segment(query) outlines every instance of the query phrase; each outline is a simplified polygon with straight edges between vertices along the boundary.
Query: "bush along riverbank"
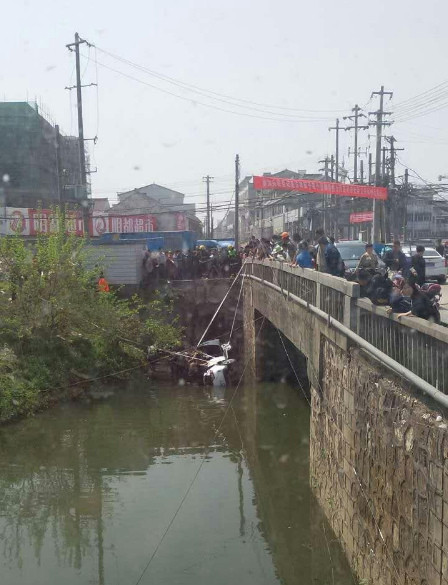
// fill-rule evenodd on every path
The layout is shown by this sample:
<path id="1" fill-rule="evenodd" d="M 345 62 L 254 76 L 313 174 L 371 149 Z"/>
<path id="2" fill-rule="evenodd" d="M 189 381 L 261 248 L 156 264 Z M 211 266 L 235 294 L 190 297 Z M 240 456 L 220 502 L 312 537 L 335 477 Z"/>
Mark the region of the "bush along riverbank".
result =
<path id="1" fill-rule="evenodd" d="M 172 302 L 158 297 L 144 304 L 138 297 L 120 299 L 112 292 L 99 292 L 97 284 L 100 268 L 93 271 L 86 269 L 86 253 L 83 239 L 65 235 L 64 219 L 60 216 L 57 231 L 48 235 L 39 235 L 36 242 L 31 245 L 18 236 L 0 238 L 0 422 L 29 414 L 71 394 L 70 387 L 79 389 L 78 382 L 126 371 L 146 363 L 146 347 L 153 345 L 161 349 L 175 348 L 180 342 L 182 332 L 173 313 Z"/>

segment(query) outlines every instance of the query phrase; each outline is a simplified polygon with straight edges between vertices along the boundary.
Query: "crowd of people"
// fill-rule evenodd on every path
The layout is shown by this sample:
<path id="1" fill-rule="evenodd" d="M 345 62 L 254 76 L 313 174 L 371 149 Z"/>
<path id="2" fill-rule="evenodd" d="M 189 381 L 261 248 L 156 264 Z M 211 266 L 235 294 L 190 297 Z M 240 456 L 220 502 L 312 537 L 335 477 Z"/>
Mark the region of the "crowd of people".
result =
<path id="1" fill-rule="evenodd" d="M 417 245 L 415 254 L 411 258 L 407 257 L 401 249 L 401 243 L 397 239 L 391 247 L 380 246 L 382 263 L 372 243 L 367 243 L 355 269 L 351 271 L 347 271 L 334 239 L 325 235 L 322 230 L 317 230 L 314 239 L 302 240 L 297 234 L 292 237 L 286 231 L 269 239 L 263 238 L 259 240 L 253 237 L 246 247 L 245 254 L 260 259 L 271 259 L 286 262 L 293 267 L 307 268 L 345 278 L 360 283 L 360 297 L 367 297 L 376 305 L 388 307 L 388 312 L 396 313 L 398 318 L 405 316 L 415 316 L 440 322 L 438 303 L 441 287 L 437 284 L 426 284 L 426 265 L 424 256 L 425 246 Z"/>
<path id="2" fill-rule="evenodd" d="M 191 280 L 203 278 L 219 278 L 236 276 L 244 261 L 251 258 L 282 261 L 293 267 L 312 269 L 335 276 L 342 277 L 360 283 L 360 296 L 369 298 L 374 304 L 387 307 L 389 312 L 397 313 L 398 317 L 412 315 L 439 322 L 438 297 L 440 289 L 439 285 L 426 286 L 426 271 L 424 254 L 425 246 L 417 246 L 415 254 L 410 258 L 403 254 L 400 241 L 394 241 L 392 246 L 375 249 L 372 243 L 367 243 L 355 269 L 347 270 L 334 239 L 330 236 L 326 236 L 323 230 L 316 230 L 314 238 L 302 239 L 297 233 L 292 236 L 287 232 L 267 238 L 251 237 L 248 242 L 237 250 L 231 245 L 219 248 L 209 249 L 202 245 L 185 252 L 181 250 L 166 251 L 161 248 L 156 251 L 145 251 L 142 263 L 142 288 L 157 286 L 160 280 Z"/>
<path id="3" fill-rule="evenodd" d="M 156 251 L 145 251 L 142 262 L 142 286 L 146 287 L 157 284 L 161 280 L 193 280 L 203 278 L 217 278 L 228 277 L 236 275 L 241 267 L 242 255 L 235 250 L 233 246 L 211 249 L 207 249 L 203 244 L 185 252 L 181 250 L 165 251 L 161 248 Z"/>

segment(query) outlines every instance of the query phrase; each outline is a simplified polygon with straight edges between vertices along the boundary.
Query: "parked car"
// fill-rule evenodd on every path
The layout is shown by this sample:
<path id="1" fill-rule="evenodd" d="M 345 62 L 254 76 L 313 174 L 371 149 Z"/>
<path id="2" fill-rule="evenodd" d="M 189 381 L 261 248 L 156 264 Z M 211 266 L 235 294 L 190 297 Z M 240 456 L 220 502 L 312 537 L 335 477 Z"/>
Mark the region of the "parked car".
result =
<path id="1" fill-rule="evenodd" d="M 424 257 L 426 265 L 426 280 L 435 280 L 441 284 L 445 283 L 447 279 L 446 272 L 447 264 L 447 260 L 440 255 L 433 247 L 425 247 Z M 410 259 L 416 252 L 416 244 L 409 245 L 403 244 L 402 249 L 403 253 Z"/>
<path id="2" fill-rule="evenodd" d="M 335 243 L 335 244 L 341 255 L 343 261 L 345 265 L 346 272 L 354 271 L 358 264 L 359 260 L 361 256 L 365 251 L 365 247 L 366 243 L 358 240 L 351 241 L 342 241 Z M 383 262 L 378 256 L 379 262 L 379 268 L 385 267 Z"/>

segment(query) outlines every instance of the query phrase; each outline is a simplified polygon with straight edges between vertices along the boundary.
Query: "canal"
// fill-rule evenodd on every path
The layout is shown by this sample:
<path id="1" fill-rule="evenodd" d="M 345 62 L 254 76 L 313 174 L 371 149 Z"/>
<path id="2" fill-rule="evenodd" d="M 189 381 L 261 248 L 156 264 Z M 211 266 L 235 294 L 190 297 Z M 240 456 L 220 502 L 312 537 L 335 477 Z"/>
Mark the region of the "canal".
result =
<path id="1" fill-rule="evenodd" d="M 344 585 L 354 582 L 348 564 L 309 487 L 309 406 L 296 389 L 283 384 L 262 384 L 255 389 L 241 388 L 230 406 L 228 402 L 234 390 L 229 388 L 223 397 L 203 387 L 169 385 L 139 380 L 77 404 L 67 404 L 0 429 L 0 585 L 133 585 L 137 583 L 161 585 L 276 585 Z M 209 447 L 204 461 L 204 448 Z"/>

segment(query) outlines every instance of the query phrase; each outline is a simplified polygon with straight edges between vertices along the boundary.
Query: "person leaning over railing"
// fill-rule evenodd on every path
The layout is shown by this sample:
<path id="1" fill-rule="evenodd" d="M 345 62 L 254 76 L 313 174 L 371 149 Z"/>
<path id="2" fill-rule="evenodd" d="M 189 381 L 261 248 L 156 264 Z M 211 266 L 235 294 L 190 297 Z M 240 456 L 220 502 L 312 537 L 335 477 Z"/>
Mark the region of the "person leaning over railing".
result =
<path id="1" fill-rule="evenodd" d="M 395 313 L 398 319 L 402 317 L 417 317 L 439 323 L 440 321 L 440 315 L 436 305 L 425 292 L 421 290 L 413 283 L 406 280 L 399 275 L 395 275 L 393 279 L 394 286 L 390 298 L 390 305 L 387 309 L 388 314 Z"/>

